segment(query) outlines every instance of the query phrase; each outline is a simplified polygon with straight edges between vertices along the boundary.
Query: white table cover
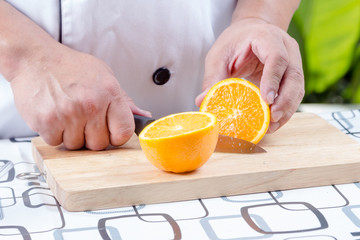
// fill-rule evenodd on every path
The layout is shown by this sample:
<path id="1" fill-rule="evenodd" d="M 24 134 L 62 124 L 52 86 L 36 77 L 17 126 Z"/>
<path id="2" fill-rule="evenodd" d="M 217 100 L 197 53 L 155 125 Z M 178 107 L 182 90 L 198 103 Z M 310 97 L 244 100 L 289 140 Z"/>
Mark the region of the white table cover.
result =
<path id="1" fill-rule="evenodd" d="M 341 239 L 360 240 L 360 183 L 355 183 L 252 194 L 159 204 L 132 206 L 98 211 L 78 212 L 68 212 L 59 205 L 42 177 L 24 180 L 17 178 L 18 174 L 30 172 L 39 172 L 32 157 L 30 138 L 0 140 L 0 240 L 27 239 L 53 239 L 57 240 L 68 239 L 179 239 L 219 239 L 223 240 L 242 239 L 325 240 Z M 321 116 L 346 134 L 360 142 L 360 110 L 351 110 L 347 111 L 320 113 Z"/>

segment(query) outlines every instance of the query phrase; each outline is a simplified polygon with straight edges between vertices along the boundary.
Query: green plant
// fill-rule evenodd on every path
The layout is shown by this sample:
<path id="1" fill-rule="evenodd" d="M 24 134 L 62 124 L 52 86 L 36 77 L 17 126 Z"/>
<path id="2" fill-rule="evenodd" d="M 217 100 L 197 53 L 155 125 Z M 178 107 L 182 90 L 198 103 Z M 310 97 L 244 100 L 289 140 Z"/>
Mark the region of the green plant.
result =
<path id="1" fill-rule="evenodd" d="M 305 96 L 303 102 L 344 103 L 360 103 L 360 0 L 302 0 L 300 5 L 293 18 L 288 31 L 298 42 L 301 50 L 305 77 Z"/>

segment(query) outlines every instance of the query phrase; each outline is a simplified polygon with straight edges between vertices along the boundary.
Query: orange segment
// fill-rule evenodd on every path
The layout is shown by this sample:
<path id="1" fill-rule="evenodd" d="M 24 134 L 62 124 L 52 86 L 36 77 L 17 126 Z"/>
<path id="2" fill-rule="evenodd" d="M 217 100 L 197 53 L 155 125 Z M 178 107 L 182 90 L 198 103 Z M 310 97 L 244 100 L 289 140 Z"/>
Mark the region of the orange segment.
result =
<path id="1" fill-rule="evenodd" d="M 219 125 L 219 133 L 225 135 L 240 138 L 257 144 L 264 136 L 268 128 L 270 120 L 270 111 L 268 105 L 262 100 L 259 88 L 250 82 L 243 79 L 235 78 L 230 78 L 219 82 L 211 88 L 205 97 L 200 107 L 200 112 L 209 112 L 216 115 Z"/>
<path id="2" fill-rule="evenodd" d="M 140 145 L 145 155 L 154 166 L 165 171 L 179 173 L 192 171 L 202 166 L 208 160 L 215 149 L 218 136 L 218 126 L 216 116 L 210 113 L 196 112 L 184 112 L 170 115 L 153 122 L 143 129 L 139 135 Z"/>

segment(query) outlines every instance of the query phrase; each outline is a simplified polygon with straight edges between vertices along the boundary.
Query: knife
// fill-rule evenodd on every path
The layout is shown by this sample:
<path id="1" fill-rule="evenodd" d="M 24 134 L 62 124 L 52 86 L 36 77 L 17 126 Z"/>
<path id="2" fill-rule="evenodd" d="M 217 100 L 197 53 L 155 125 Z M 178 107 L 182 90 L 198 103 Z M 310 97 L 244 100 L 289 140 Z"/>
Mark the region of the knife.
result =
<path id="1" fill-rule="evenodd" d="M 217 152 L 232 153 L 264 153 L 267 151 L 266 150 L 255 144 L 248 141 L 233 137 L 220 134 L 219 133 L 218 140 L 215 151 Z M 138 115 L 134 114 L 135 127 L 135 131 L 136 135 L 139 135 L 142 130 L 149 124 L 154 121 L 155 121 L 155 119 Z"/>

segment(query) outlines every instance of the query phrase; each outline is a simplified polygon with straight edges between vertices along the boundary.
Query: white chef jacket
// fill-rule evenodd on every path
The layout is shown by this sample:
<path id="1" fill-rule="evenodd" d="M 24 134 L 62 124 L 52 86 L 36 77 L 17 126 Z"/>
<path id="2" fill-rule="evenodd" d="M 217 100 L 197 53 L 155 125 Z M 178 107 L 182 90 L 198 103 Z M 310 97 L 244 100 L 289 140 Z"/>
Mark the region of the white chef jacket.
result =
<path id="1" fill-rule="evenodd" d="M 144 0 L 44 0 L 8 0 L 8 2 L 29 17 L 49 33 L 53 38 L 74 49 L 91 54 L 105 61 L 112 69 L 121 86 L 140 108 L 150 111 L 157 118 L 173 113 L 197 109 L 194 102 L 195 98 L 201 91 L 205 56 L 217 37 L 230 23 L 232 14 L 236 4 L 236 0 L 196 0 L 192 1 L 176 0 L 158 0 L 154 1 Z M 24 122 L 16 110 L 13 102 L 13 98 L 9 85 L 4 79 L 0 79 L 0 92 L 1 96 L 0 111 L 0 138 L 25 136 L 33 133 Z"/>

